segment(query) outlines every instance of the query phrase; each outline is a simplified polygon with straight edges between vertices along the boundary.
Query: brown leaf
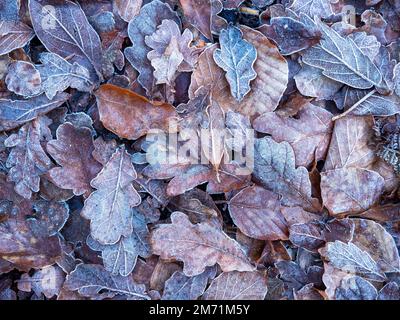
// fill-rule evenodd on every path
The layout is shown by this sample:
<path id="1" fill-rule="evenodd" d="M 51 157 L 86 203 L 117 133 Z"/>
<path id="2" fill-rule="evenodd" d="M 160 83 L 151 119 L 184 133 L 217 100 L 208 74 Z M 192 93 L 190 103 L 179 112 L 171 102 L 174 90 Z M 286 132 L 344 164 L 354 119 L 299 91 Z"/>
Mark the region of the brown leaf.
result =
<path id="1" fill-rule="evenodd" d="M 335 121 L 334 129 L 331 142 L 329 148 L 324 167 L 325 171 L 334 169 L 355 167 L 356 168 L 368 168 L 375 159 L 375 151 L 368 145 L 372 136 L 372 130 L 371 130 L 373 123 L 372 117 L 362 117 L 348 116 Z"/>
<path id="2" fill-rule="evenodd" d="M 216 64 L 213 59 L 213 54 L 217 47 L 216 45 L 211 46 L 204 50 L 199 57 L 198 65 L 192 75 L 192 82 L 189 89 L 189 97 L 193 98 L 196 90 L 202 86 L 209 87 L 212 93 L 212 98 L 219 103 L 224 110 L 234 110 L 253 118 L 266 112 L 270 112 L 275 110 L 287 86 L 288 80 L 288 65 L 286 61 L 279 52 L 278 48 L 259 32 L 241 25 L 241 30 L 243 34 L 243 38 L 255 47 L 257 51 L 257 58 L 253 68 L 257 74 L 257 78 L 251 82 L 251 92 L 238 104 L 230 95 L 230 90 L 229 85 L 225 78 L 225 73 Z"/>
<path id="3" fill-rule="evenodd" d="M 256 140 L 254 154 L 254 169 L 253 176 L 257 182 L 267 189 L 272 191 L 282 196 L 282 204 L 289 206 L 301 206 L 308 210 L 315 211 L 320 211 L 320 206 L 319 201 L 311 196 L 311 183 L 309 179 L 308 170 L 304 167 L 295 167 L 295 159 L 292 147 L 286 142 L 278 143 L 269 137 L 264 137 Z"/>
<path id="4" fill-rule="evenodd" d="M 224 272 L 212 281 L 210 286 L 204 294 L 202 298 L 204 300 L 263 300 L 268 291 L 267 284 L 267 280 L 260 272 L 241 272 L 233 271 L 231 272 Z"/>
<path id="5" fill-rule="evenodd" d="M 113 85 L 106 84 L 101 86 L 96 95 L 100 117 L 101 121 L 106 128 L 119 136 L 119 137 L 134 140 L 146 134 L 152 129 L 160 129 L 166 131 L 171 127 L 174 128 L 175 121 L 177 116 L 175 109 L 172 105 L 165 103 L 153 103 L 144 97 L 133 92 Z"/>
<path id="6" fill-rule="evenodd" d="M 204 223 L 193 225 L 185 214 L 178 212 L 174 212 L 171 216 L 171 224 L 167 224 L 159 225 L 157 229 L 153 231 L 151 240 L 153 252 L 158 255 L 163 259 L 176 259 L 184 262 L 183 272 L 188 276 L 192 276 L 197 275 L 203 272 L 207 266 L 212 266 L 217 262 L 224 272 L 233 271 L 253 271 L 254 267 L 250 263 L 237 242 L 230 238 L 221 230 Z"/>
<path id="7" fill-rule="evenodd" d="M 35 236 L 26 222 L 16 217 L 12 217 L 3 222 L 0 223 L 0 256 L 4 259 L 14 264 L 19 270 L 28 271 L 32 268 L 39 268 L 54 264 L 57 259 L 61 254 L 60 242 L 58 236 L 44 237 Z"/>
<path id="8" fill-rule="evenodd" d="M 72 189 L 75 195 L 80 195 L 84 194 L 86 197 L 91 193 L 92 189 L 89 182 L 98 174 L 101 169 L 101 164 L 96 161 L 92 155 L 94 148 L 91 130 L 85 127 L 79 128 L 68 122 L 66 122 L 58 127 L 55 140 L 51 140 L 47 145 L 47 149 L 49 153 L 61 167 L 57 167 L 53 168 L 49 171 L 49 175 L 52 181 L 59 187 L 65 189 Z"/>
<path id="9" fill-rule="evenodd" d="M 208 1 L 198 0 L 179 0 L 182 7 L 185 18 L 205 36 L 210 40 L 212 40 L 211 27 L 211 2 L 207 0 Z"/>
<path id="10" fill-rule="evenodd" d="M 97 189 L 86 200 L 81 215 L 86 218 L 91 220 L 90 228 L 93 239 L 103 244 L 116 244 L 122 236 L 128 237 L 133 232 L 132 219 L 132 207 L 139 205 L 142 200 L 132 185 L 132 182 L 138 177 L 130 159 L 130 157 L 123 146 L 117 150 L 102 170 L 91 182 L 91 186 Z"/>
<path id="11" fill-rule="evenodd" d="M 384 185 L 384 179 L 376 172 L 364 169 L 354 168 L 342 168 L 321 173 L 321 192 L 324 206 L 333 214 L 350 213 L 356 213 L 364 211 L 368 209 L 378 201 L 383 191 Z"/>
<path id="12" fill-rule="evenodd" d="M 281 117 L 273 112 L 263 114 L 254 121 L 253 125 L 256 130 L 260 132 L 266 133 L 271 135 L 275 141 L 280 142 L 287 141 L 292 147 L 295 154 L 297 166 L 303 166 L 307 167 L 312 164 L 314 160 L 317 161 L 324 159 L 329 145 L 332 129 L 333 131 L 332 115 L 331 113 L 310 103 L 298 112 L 296 118 L 286 117 Z"/>
<path id="13" fill-rule="evenodd" d="M 244 234 L 252 238 L 264 240 L 284 240 L 288 239 L 288 232 L 286 222 L 284 217 L 280 211 L 280 205 L 279 196 L 272 192 L 257 186 L 252 186 L 244 189 L 234 196 L 229 203 L 229 208 L 230 214 L 234 222 Z"/>

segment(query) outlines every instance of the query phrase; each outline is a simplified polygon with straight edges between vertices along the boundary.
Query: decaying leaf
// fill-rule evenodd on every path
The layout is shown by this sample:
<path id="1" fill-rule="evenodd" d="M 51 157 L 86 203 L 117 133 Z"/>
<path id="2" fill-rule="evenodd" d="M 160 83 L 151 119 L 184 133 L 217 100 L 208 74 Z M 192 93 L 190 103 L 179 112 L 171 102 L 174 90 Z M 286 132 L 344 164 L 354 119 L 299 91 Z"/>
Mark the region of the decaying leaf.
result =
<path id="1" fill-rule="evenodd" d="M 242 101 L 243 97 L 250 92 L 250 81 L 255 79 L 257 75 L 253 68 L 254 63 L 257 57 L 257 51 L 253 45 L 242 38 L 242 32 L 237 27 L 230 27 L 227 29 L 221 31 L 220 38 L 220 44 L 221 48 L 215 50 L 213 56 L 216 63 L 219 66 L 226 72 L 226 78 L 230 86 L 231 94 L 238 102 Z"/>
<path id="2" fill-rule="evenodd" d="M 321 249 L 321 255 L 329 261 L 334 267 L 347 272 L 364 277 L 373 281 L 384 281 L 386 278 L 384 274 L 376 263 L 367 252 L 362 250 L 352 243 L 351 242 L 347 244 L 336 240 L 335 242 L 327 244 L 325 248 Z"/>
<path id="3" fill-rule="evenodd" d="M 161 225 L 153 232 L 151 240 L 153 252 L 164 259 L 173 258 L 184 262 L 183 272 L 188 276 L 194 276 L 203 272 L 207 266 L 212 266 L 217 262 L 224 272 L 235 271 L 252 271 L 254 268 L 250 263 L 238 243 L 229 237 L 221 230 L 204 223 L 193 225 L 185 214 L 178 212 L 174 212 L 171 216 L 172 223 Z"/>
<path id="4" fill-rule="evenodd" d="M 63 91 L 69 87 L 77 89 L 84 92 L 89 92 L 93 89 L 94 85 L 91 79 L 89 70 L 75 62 L 72 64 L 55 53 L 42 53 L 40 57 L 41 65 L 37 65 L 36 68 L 40 74 L 42 84 L 41 85 L 42 90 L 44 91 L 49 99 L 53 99 L 56 94 Z"/>
<path id="5" fill-rule="evenodd" d="M 45 117 L 40 117 L 20 128 L 18 134 L 13 134 L 5 140 L 4 145 L 12 149 L 8 157 L 6 165 L 11 168 L 9 172 L 8 177 L 11 181 L 15 182 L 15 191 L 25 198 L 31 198 L 33 192 L 38 192 L 40 184 L 40 176 L 48 171 L 52 166 L 52 162 L 43 149 L 41 143 L 43 137 L 51 137 L 48 126 L 51 121 Z"/>
<path id="6" fill-rule="evenodd" d="M 170 104 L 164 103 L 151 102 L 144 97 L 137 94 L 131 91 L 111 85 L 106 84 L 101 86 L 96 93 L 100 117 L 101 121 L 106 128 L 115 133 L 120 137 L 134 140 L 146 134 L 152 129 L 160 129 L 168 132 L 171 127 L 173 131 L 176 120 L 177 114 L 174 107 Z"/>
<path id="7" fill-rule="evenodd" d="M 0 56 L 8 53 L 18 48 L 22 48 L 24 46 L 34 37 L 34 33 L 32 29 L 24 23 L 17 21 L 5 21 L 1 19 L 0 26 Z"/>
<path id="8" fill-rule="evenodd" d="M 49 171 L 49 175 L 53 182 L 59 187 L 65 189 L 72 189 L 75 195 L 83 195 L 88 196 L 92 190 L 90 183 L 93 178 L 98 174 L 101 169 L 101 165 L 93 158 L 92 153 L 94 151 L 93 140 L 91 130 L 85 127 L 79 128 L 68 122 L 67 122 L 58 127 L 55 140 L 48 141 L 47 150 L 52 157 L 62 167 L 57 167 L 53 168 Z"/>
<path id="9" fill-rule="evenodd" d="M 139 285 L 135 283 L 131 277 L 125 277 L 118 275 L 113 275 L 105 270 L 101 265 L 81 264 L 69 275 L 68 275 L 64 285 L 65 288 L 71 291 L 77 291 L 84 296 L 96 298 L 97 295 L 102 289 L 110 293 L 106 297 L 112 297 L 117 295 L 121 295 L 128 299 L 137 300 L 149 300 L 149 296 L 146 294 L 144 285 Z"/>
<path id="10" fill-rule="evenodd" d="M 114 3 L 116 7 L 121 18 L 125 20 L 126 22 L 130 22 L 135 16 L 139 14 L 141 6 L 142 6 L 143 0 L 127 0 L 129 1 L 123 0 L 115 0 Z"/>
<path id="11" fill-rule="evenodd" d="M 139 205 L 142 200 L 132 185 L 132 183 L 138 176 L 124 147 L 117 150 L 110 159 L 99 174 L 90 182 L 91 186 L 96 189 L 86 200 L 81 215 L 86 218 L 91 220 L 90 228 L 93 239 L 103 244 L 116 244 L 122 236 L 127 237 L 132 233 L 133 229 L 131 217 L 132 213 L 132 207 Z"/>
<path id="12" fill-rule="evenodd" d="M 254 186 L 244 189 L 233 197 L 229 203 L 229 208 L 230 214 L 234 222 L 243 233 L 252 238 L 267 240 L 283 240 L 287 239 L 288 235 L 287 225 L 284 217 L 280 211 L 280 203 L 278 195 L 270 191 L 264 189 L 258 186 Z"/>
<path id="13" fill-rule="evenodd" d="M 93 75 L 97 76 L 101 79 L 101 70 L 102 54 L 100 37 L 94 29 L 89 23 L 87 18 L 80 6 L 73 2 L 68 0 L 64 1 L 63 5 L 54 5 L 53 0 L 29 0 L 29 9 L 35 33 L 49 51 L 58 55 L 64 58 L 70 58 L 70 62 L 75 62 L 89 69 Z"/>
<path id="14" fill-rule="evenodd" d="M 139 73 L 138 81 L 146 90 L 147 94 L 151 97 L 156 89 L 155 84 L 155 79 L 153 75 L 153 68 L 150 62 L 147 58 L 147 55 L 152 49 L 145 44 L 145 37 L 153 34 L 157 30 L 157 26 L 161 24 L 163 20 L 169 19 L 179 23 L 179 20 L 176 13 L 172 11 L 169 5 L 157 0 L 155 0 L 143 6 L 140 11 L 139 15 L 135 16 L 129 23 L 128 32 L 129 37 L 133 44 L 133 46 L 125 49 L 125 56 L 132 65 Z"/>
<path id="15" fill-rule="evenodd" d="M 22 61 L 18 61 L 11 63 L 8 67 L 8 73 L 5 79 L 5 81 L 9 90 L 19 95 L 24 96 L 33 96 L 39 94 L 41 91 L 41 76 L 39 72 L 34 65 L 28 62 Z M 52 99 L 54 96 L 48 98 Z"/>
<path id="16" fill-rule="evenodd" d="M 319 44 L 305 51 L 302 57 L 303 62 L 312 66 L 322 69 L 324 75 L 334 80 L 359 89 L 367 89 L 380 84 L 382 76 L 379 70 L 373 63 L 368 56 L 365 55 L 352 39 L 348 38 L 344 38 L 337 33 L 334 29 L 327 27 L 324 23 L 319 22 L 319 26 L 322 33 L 322 39 Z"/>
<path id="17" fill-rule="evenodd" d="M 287 142 L 277 143 L 272 138 L 266 137 L 255 141 L 255 159 L 253 176 L 267 189 L 277 193 L 282 196 L 282 203 L 286 205 L 294 206 L 298 205 L 313 211 L 318 210 L 320 207 L 318 200 L 312 197 L 311 192 L 311 182 L 310 182 L 307 169 L 303 167 L 295 168 L 295 159 L 293 149 Z"/>
<path id="18" fill-rule="evenodd" d="M 179 0 L 183 10 L 184 14 L 190 23 L 195 27 L 205 36 L 212 41 L 211 26 L 211 18 L 212 20 L 211 11 L 211 1 L 193 0 Z"/>
<path id="19" fill-rule="evenodd" d="M 257 272 L 241 272 L 234 271 L 230 272 L 224 272 L 212 281 L 210 286 L 204 294 L 203 297 L 204 300 L 263 300 L 267 292 L 267 279 Z"/>
<path id="20" fill-rule="evenodd" d="M 358 168 L 342 168 L 321 173 L 321 192 L 324 204 L 332 214 L 349 213 L 361 212 L 368 209 L 379 200 L 384 188 L 384 180 L 379 174 L 374 171 Z"/>
<path id="21" fill-rule="evenodd" d="M 324 159 L 328 148 L 333 128 L 333 124 L 331 120 L 332 114 L 326 110 L 309 103 L 300 110 L 295 118 L 285 117 L 281 117 L 275 113 L 266 113 L 256 119 L 253 123 L 254 128 L 258 131 L 270 134 L 276 142 L 281 142 L 286 141 L 290 143 L 295 154 L 296 162 L 296 166 L 308 166 L 314 162 Z M 307 122 L 307 126 L 303 125 Z"/>
<path id="22" fill-rule="evenodd" d="M 66 93 L 59 93 L 51 101 L 43 94 L 27 100 L 20 100 L 0 99 L 0 130 L 10 130 L 20 126 L 25 123 L 30 121 L 41 115 L 43 115 L 63 104 L 71 96 Z"/>

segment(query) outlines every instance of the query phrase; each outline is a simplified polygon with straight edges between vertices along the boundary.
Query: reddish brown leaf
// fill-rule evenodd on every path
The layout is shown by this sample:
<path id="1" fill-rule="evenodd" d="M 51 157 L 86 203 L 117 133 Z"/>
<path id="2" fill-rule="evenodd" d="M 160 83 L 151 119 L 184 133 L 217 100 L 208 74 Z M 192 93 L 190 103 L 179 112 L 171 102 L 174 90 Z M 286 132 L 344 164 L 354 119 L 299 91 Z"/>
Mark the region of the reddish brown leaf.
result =
<path id="1" fill-rule="evenodd" d="M 101 121 L 105 127 L 119 136 L 119 137 L 134 140 L 146 134 L 152 129 L 160 129 L 168 132 L 170 125 L 173 129 L 177 115 L 175 109 L 172 105 L 165 103 L 152 103 L 144 97 L 133 92 L 113 85 L 106 84 L 101 86 L 96 95 L 100 117 Z"/>

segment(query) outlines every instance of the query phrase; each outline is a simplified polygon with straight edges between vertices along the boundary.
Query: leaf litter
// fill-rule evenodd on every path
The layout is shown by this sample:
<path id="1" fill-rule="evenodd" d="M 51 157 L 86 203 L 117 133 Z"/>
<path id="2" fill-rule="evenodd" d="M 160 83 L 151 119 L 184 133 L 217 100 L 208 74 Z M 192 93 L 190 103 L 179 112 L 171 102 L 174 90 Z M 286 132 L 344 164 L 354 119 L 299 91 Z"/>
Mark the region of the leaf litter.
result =
<path id="1" fill-rule="evenodd" d="M 400 107 L 400 8 L 391 1 L 356 1 L 352 16 L 344 1 L 314 0 L 229 0 L 157 0 L 101 1 L 12 0 L 0 5 L 0 299 L 191 300 L 400 300 L 400 260 Z"/>

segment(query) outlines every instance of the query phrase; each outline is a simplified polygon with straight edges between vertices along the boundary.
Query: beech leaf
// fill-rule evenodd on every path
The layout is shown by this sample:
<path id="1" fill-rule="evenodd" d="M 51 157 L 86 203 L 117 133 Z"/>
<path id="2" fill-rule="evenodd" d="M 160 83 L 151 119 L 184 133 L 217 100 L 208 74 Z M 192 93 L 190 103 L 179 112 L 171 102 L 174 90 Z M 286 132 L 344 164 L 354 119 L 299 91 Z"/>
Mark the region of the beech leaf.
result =
<path id="1" fill-rule="evenodd" d="M 146 98 L 131 91 L 109 84 L 105 84 L 96 92 L 96 96 L 98 103 L 99 112 L 101 121 L 105 127 L 119 136 L 119 137 L 134 140 L 146 134 L 152 129 L 160 129 L 166 131 L 176 123 L 177 114 L 174 107 L 170 104 L 164 103 L 151 102 Z"/>
<path id="2" fill-rule="evenodd" d="M 288 237 L 288 232 L 286 222 L 284 217 L 280 211 L 280 205 L 279 196 L 272 192 L 257 186 L 253 186 L 244 189 L 234 196 L 229 203 L 229 208 L 230 214 L 234 222 L 244 234 L 252 238 L 264 240 L 286 240 Z"/>
<path id="3" fill-rule="evenodd" d="M 320 206 L 318 200 L 311 196 L 311 183 L 309 178 L 307 169 L 303 167 L 295 168 L 295 161 L 293 149 L 287 142 L 277 143 L 272 138 L 266 137 L 261 139 L 257 139 L 255 143 L 254 158 L 255 156 L 253 176 L 267 189 L 277 193 L 282 196 L 282 204 L 292 206 L 302 206 L 312 211 L 319 210 Z"/>
<path id="4" fill-rule="evenodd" d="M 352 243 L 344 243 L 340 241 L 327 243 L 326 247 L 320 250 L 321 255 L 326 259 L 336 268 L 374 281 L 384 281 L 386 278 L 384 274 L 380 269 L 376 263 L 367 252 L 362 250 Z"/>

